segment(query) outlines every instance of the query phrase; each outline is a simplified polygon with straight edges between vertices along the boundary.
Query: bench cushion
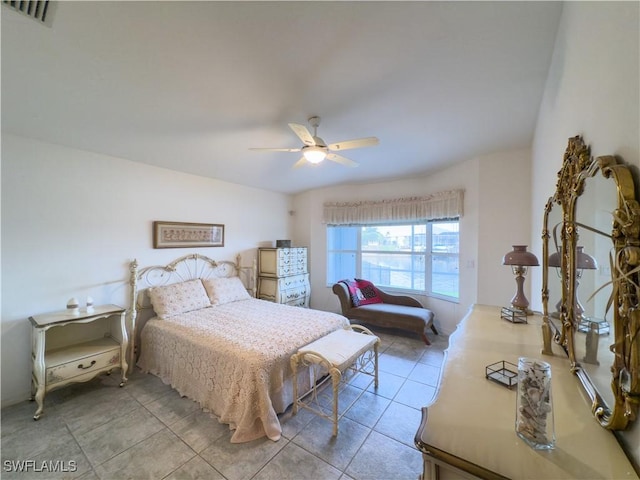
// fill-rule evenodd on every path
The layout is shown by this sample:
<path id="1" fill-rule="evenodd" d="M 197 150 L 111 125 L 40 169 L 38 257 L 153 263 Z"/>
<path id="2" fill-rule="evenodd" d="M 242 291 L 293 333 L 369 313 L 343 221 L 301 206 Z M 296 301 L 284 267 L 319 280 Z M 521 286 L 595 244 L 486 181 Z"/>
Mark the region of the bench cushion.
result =
<path id="1" fill-rule="evenodd" d="M 350 330 L 344 329 L 335 331 L 299 349 L 297 353 L 313 352 L 321 355 L 335 367 L 343 371 L 355 362 L 356 358 L 365 352 L 373 348 L 374 344 L 379 340 L 377 336 L 359 333 Z"/>

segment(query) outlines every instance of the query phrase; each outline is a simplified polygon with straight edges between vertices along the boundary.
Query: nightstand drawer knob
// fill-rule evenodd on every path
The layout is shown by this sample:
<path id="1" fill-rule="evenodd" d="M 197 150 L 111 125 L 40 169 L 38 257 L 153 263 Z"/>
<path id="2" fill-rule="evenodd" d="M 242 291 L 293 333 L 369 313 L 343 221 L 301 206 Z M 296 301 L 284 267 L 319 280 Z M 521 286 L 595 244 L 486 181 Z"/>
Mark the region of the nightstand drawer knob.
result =
<path id="1" fill-rule="evenodd" d="M 83 364 L 79 364 L 78 367 L 80 369 L 88 369 L 95 365 L 96 364 L 96 360 L 93 360 L 87 367 L 83 366 Z"/>

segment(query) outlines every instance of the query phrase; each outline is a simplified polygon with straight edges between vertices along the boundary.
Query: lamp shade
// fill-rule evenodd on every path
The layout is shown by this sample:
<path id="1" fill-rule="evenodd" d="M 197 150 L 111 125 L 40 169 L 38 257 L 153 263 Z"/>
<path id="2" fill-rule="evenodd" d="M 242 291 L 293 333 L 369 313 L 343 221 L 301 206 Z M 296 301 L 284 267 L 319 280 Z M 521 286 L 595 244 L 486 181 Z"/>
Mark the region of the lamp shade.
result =
<path id="1" fill-rule="evenodd" d="M 318 146 L 311 146 L 304 148 L 303 153 L 304 156 L 310 163 L 315 164 L 319 163 L 325 159 L 326 155 L 326 151 Z"/>
<path id="2" fill-rule="evenodd" d="M 548 261 L 548 266 L 550 267 L 554 267 L 558 268 L 561 267 L 561 260 L 560 253 L 556 251 L 549 256 Z"/>
<path id="3" fill-rule="evenodd" d="M 596 259 L 583 251 L 584 246 L 577 246 L 577 268 L 582 269 L 596 269 L 598 268 Z"/>
<path id="4" fill-rule="evenodd" d="M 530 266 L 538 266 L 539 264 L 537 257 L 533 253 L 526 251 L 527 245 L 514 245 L 512 251 L 506 254 L 503 259 L 503 265 Z"/>

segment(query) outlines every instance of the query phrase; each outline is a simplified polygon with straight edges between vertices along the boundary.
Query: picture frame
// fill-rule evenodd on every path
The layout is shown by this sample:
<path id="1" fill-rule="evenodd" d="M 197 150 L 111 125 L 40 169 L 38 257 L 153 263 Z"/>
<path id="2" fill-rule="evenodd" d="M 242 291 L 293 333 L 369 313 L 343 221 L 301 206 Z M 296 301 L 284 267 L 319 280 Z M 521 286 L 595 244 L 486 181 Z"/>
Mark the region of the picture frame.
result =
<path id="1" fill-rule="evenodd" d="M 187 248 L 210 247 L 224 247 L 224 224 L 218 224 L 194 223 L 184 222 L 153 221 L 153 247 L 157 249 L 164 248 Z"/>

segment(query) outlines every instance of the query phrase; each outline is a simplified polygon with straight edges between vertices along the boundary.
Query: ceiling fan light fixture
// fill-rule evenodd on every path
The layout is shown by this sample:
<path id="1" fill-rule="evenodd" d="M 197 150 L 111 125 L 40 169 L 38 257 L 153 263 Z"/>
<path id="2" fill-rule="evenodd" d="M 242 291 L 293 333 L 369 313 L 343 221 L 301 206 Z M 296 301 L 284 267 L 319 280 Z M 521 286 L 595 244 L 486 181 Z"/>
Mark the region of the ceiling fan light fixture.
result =
<path id="1" fill-rule="evenodd" d="M 305 148 L 303 152 L 304 157 L 312 164 L 317 164 L 321 162 L 325 159 L 326 155 L 327 154 L 325 150 L 319 147 L 315 146 L 310 146 Z"/>
<path id="2" fill-rule="evenodd" d="M 321 137 L 317 136 L 317 128 L 320 123 L 320 117 L 314 116 L 308 119 L 309 123 L 313 129 L 313 135 L 305 126 L 294 123 L 288 124 L 295 135 L 302 141 L 303 145 L 299 148 L 250 148 L 253 150 L 258 150 L 278 152 L 301 152 L 302 156 L 292 167 L 297 168 L 303 165 L 308 164 L 316 165 L 326 160 L 350 167 L 357 167 L 358 163 L 343 156 L 336 153 L 338 151 L 378 145 L 379 141 L 377 137 L 368 137 L 342 141 L 337 143 L 327 144 Z"/>

